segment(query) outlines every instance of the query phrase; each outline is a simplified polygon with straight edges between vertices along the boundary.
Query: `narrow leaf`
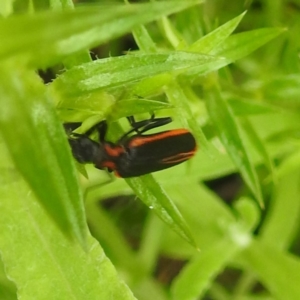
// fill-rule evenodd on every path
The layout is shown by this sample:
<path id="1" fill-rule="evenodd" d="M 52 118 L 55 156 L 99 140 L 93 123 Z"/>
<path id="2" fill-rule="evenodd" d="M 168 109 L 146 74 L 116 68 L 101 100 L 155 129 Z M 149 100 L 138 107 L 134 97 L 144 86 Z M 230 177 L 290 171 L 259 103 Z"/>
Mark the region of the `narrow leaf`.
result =
<path id="1" fill-rule="evenodd" d="M 140 26 L 138 27 L 133 29 L 132 32 L 134 38 L 140 50 L 141 50 L 147 53 L 156 53 L 158 49 L 156 46 L 149 33 L 145 26 Z"/>
<path id="2" fill-rule="evenodd" d="M 156 214 L 176 232 L 189 243 L 194 246 L 197 247 L 197 246 L 184 219 L 174 204 L 162 188 L 154 179 L 151 175 L 145 175 L 139 178 L 132 178 L 126 180 L 137 196 L 151 209 L 153 209 Z"/>
<path id="3" fill-rule="evenodd" d="M 214 55 L 225 58 L 223 61 L 219 61 L 218 65 L 215 64 L 215 70 L 224 67 L 229 64 L 248 55 L 257 49 L 276 37 L 284 31 L 284 29 L 278 28 L 265 28 L 263 29 L 259 29 L 236 34 L 230 36 L 222 43 L 211 51 L 210 52 L 211 55 Z M 188 72 L 189 76 L 194 76 L 199 73 L 202 74 L 202 68 L 195 67 Z"/>
<path id="4" fill-rule="evenodd" d="M 120 86 L 123 87 L 127 84 L 156 75 L 169 72 L 178 72 L 196 65 L 204 72 L 211 70 L 212 66 L 217 65 L 223 60 L 216 57 L 206 55 L 184 52 L 166 52 L 168 53 L 150 54 L 135 54 L 124 56 L 102 59 L 73 68 L 67 71 L 53 82 L 52 86 L 56 93 L 60 93 L 63 98 L 90 92 L 94 90 Z"/>
<path id="5" fill-rule="evenodd" d="M 207 99 L 206 103 L 209 114 L 218 132 L 220 138 L 222 142 L 227 150 L 228 154 L 236 165 L 244 179 L 246 183 L 249 187 L 257 199 L 260 205 L 263 206 L 262 197 L 260 187 L 256 173 L 252 162 L 249 156 L 248 151 L 244 145 L 243 141 L 233 114 L 230 108 L 227 103 L 223 100 L 219 92 L 215 88 L 210 90 L 207 94 Z"/>
<path id="6" fill-rule="evenodd" d="M 213 55 L 223 56 L 227 58 L 227 59 L 231 61 L 235 61 L 250 54 L 252 52 L 276 37 L 280 34 L 285 31 L 285 29 L 279 28 L 264 28 L 262 29 L 258 29 L 244 32 L 232 35 L 225 41 L 217 47 L 213 49 L 210 53 Z"/>
<path id="7" fill-rule="evenodd" d="M 224 42 L 235 29 L 238 25 L 244 16 L 245 12 L 233 19 L 224 24 L 205 36 L 200 39 L 194 43 L 186 49 L 188 51 L 204 53 L 208 54 L 213 49 Z"/>
<path id="8" fill-rule="evenodd" d="M 167 40 L 172 47 L 172 48 L 176 48 L 179 44 L 180 42 L 183 43 L 184 43 L 183 37 L 181 35 L 177 30 L 173 24 L 167 17 L 162 17 L 158 22 L 158 23 L 160 26 L 161 32 L 165 38 L 166 42 Z"/>

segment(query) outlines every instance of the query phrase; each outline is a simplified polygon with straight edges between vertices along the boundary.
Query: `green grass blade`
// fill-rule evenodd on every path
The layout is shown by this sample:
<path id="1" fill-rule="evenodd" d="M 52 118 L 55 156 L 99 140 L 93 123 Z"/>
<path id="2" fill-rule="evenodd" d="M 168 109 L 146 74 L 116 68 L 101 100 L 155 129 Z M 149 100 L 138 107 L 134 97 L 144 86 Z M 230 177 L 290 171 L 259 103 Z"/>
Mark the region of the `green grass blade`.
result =
<path id="1" fill-rule="evenodd" d="M 223 56 L 232 62 L 237 60 L 248 55 L 257 49 L 273 39 L 285 31 L 285 29 L 279 28 L 264 28 L 235 34 L 229 37 L 221 44 L 209 53 L 213 55 Z"/>
<path id="2" fill-rule="evenodd" d="M 84 247 L 87 228 L 86 224 L 83 205 L 77 182 L 74 166 L 70 164 L 71 156 L 66 137 L 61 125 L 57 119 L 53 107 L 45 96 L 45 88 L 33 72 L 16 68 L 12 66 L 8 67 L 4 65 L 0 75 L 0 87 L 1 99 L 0 124 L 1 134 L 12 157 L 15 166 L 10 166 L 17 168 L 31 187 L 41 203 L 54 220 L 69 237 L 76 237 Z M 1 201 L 5 201 L 5 198 L 1 197 Z"/>
<path id="3" fill-rule="evenodd" d="M 237 17 L 227 22 L 210 33 L 200 39 L 194 43 L 186 49 L 188 51 L 205 53 L 207 54 L 216 47 L 224 42 L 236 28 L 244 16 L 245 12 L 243 13 Z"/>
<path id="4" fill-rule="evenodd" d="M 264 28 L 240 33 L 230 36 L 222 43 L 217 47 L 210 51 L 210 54 L 216 56 L 224 58 L 224 61 L 219 60 L 219 65 L 214 69 L 218 69 L 224 67 L 229 64 L 248 55 L 257 49 L 276 37 L 285 30 L 281 28 Z M 202 68 L 195 67 L 187 73 L 191 76 L 194 76 L 199 73 L 202 74 Z"/>
<path id="5" fill-rule="evenodd" d="M 145 26 L 140 26 L 138 27 L 133 29 L 132 32 L 134 38 L 137 44 L 139 49 L 147 53 L 154 53 L 158 52 L 158 49 L 156 45 L 152 39 L 149 32 L 148 31 Z"/>
<path id="6" fill-rule="evenodd" d="M 143 177 L 137 178 L 128 179 L 126 180 L 137 196 L 151 209 L 166 223 L 176 232 L 189 243 L 193 246 L 197 247 L 196 243 L 185 221 L 180 213 L 177 208 L 166 193 L 158 183 L 154 179 L 151 175 L 144 175 Z"/>
<path id="7" fill-rule="evenodd" d="M 242 139 L 241 133 L 239 132 L 238 125 L 235 120 L 232 112 L 229 106 L 222 98 L 219 92 L 215 89 L 206 94 L 208 97 L 206 103 L 209 114 L 218 132 L 218 134 L 227 151 L 229 155 L 236 165 L 244 179 L 246 183 L 249 187 L 261 206 L 263 206 L 263 203 L 261 191 L 256 172 L 255 172 L 253 164 L 249 156 L 248 151 L 245 146 Z"/>
<path id="8" fill-rule="evenodd" d="M 161 32 L 165 39 L 165 41 L 168 41 L 172 48 L 174 48 L 178 47 L 180 43 L 184 44 L 185 42 L 183 38 L 180 33 L 174 26 L 172 22 L 166 17 L 162 17 L 158 22 L 160 28 L 160 32 Z"/>

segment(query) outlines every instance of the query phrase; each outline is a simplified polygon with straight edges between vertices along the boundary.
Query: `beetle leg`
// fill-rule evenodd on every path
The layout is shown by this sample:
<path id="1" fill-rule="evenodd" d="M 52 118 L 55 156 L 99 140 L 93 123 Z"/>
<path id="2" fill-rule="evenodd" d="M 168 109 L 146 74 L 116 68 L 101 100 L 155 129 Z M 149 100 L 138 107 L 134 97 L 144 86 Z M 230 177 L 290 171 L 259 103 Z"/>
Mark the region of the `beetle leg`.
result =
<path id="1" fill-rule="evenodd" d="M 170 117 L 166 117 L 164 118 L 156 118 L 152 120 L 146 125 L 145 125 L 143 129 L 139 131 L 139 134 L 141 134 L 151 129 L 165 125 L 173 121 L 172 120 Z"/>
<path id="2" fill-rule="evenodd" d="M 127 135 L 135 131 L 136 132 L 139 134 L 141 134 L 151 129 L 165 125 L 171 122 L 173 120 L 169 117 L 161 118 L 155 118 L 155 114 L 152 114 L 150 118 L 151 119 L 140 121 L 135 121 L 134 117 L 132 116 L 127 117 L 128 120 L 133 129 L 129 131 L 126 135 Z"/>
<path id="3" fill-rule="evenodd" d="M 140 133 L 140 128 L 144 127 L 149 124 L 150 121 L 151 123 L 154 118 L 154 114 L 152 114 L 150 119 L 145 120 L 141 121 L 135 121 L 135 120 L 134 116 L 128 116 L 127 118 L 132 128 L 132 130 L 130 130 L 130 133 L 136 131 L 138 133 Z"/>
<path id="4" fill-rule="evenodd" d="M 95 125 L 94 128 L 96 127 L 97 130 L 99 135 L 99 140 L 102 144 L 105 140 L 105 136 L 107 132 L 107 122 L 105 121 L 101 121 L 101 122 Z"/>

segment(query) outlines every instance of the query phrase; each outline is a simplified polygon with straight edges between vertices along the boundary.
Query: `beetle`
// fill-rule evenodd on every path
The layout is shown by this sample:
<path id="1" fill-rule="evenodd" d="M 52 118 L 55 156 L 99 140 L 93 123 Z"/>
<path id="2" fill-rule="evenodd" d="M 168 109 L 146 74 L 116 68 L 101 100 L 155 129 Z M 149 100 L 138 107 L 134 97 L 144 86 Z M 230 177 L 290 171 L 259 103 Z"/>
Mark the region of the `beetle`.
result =
<path id="1" fill-rule="evenodd" d="M 156 118 L 153 114 L 150 119 L 136 122 L 133 116 L 127 117 L 132 127 L 132 129 L 122 136 L 115 144 L 104 139 L 107 131 L 107 125 L 106 121 L 102 121 L 94 126 L 84 134 L 78 134 L 74 133 L 69 135 L 69 143 L 71 147 L 73 155 L 79 163 L 93 163 L 96 168 L 101 169 L 106 169 L 110 172 L 114 172 L 116 176 L 124 178 L 135 177 L 166 169 L 181 163 L 191 158 L 195 153 L 197 148 L 194 136 L 187 129 L 176 129 L 150 134 L 143 134 L 151 129 L 170 123 L 172 119 L 168 117 L 162 118 Z M 96 129 L 99 134 L 99 143 L 93 140 L 88 136 Z M 70 128 L 80 125 L 80 123 L 67 123 L 64 128 Z"/>

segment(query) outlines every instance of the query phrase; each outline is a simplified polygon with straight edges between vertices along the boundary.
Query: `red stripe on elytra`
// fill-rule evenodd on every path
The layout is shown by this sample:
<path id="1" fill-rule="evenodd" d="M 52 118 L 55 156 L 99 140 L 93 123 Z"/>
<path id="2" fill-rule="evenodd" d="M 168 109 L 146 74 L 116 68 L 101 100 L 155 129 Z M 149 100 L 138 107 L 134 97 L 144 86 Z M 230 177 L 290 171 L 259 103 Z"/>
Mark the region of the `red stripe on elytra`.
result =
<path id="1" fill-rule="evenodd" d="M 169 137 L 183 135 L 189 133 L 190 135 L 190 132 L 188 130 L 184 129 L 179 129 L 175 130 L 172 130 L 160 133 L 155 134 L 150 136 L 146 136 L 136 137 L 131 141 L 130 142 L 128 146 L 131 147 L 137 147 L 148 143 L 151 142 L 164 139 Z"/>
<path id="2" fill-rule="evenodd" d="M 192 157 L 195 153 L 195 151 L 191 151 L 189 152 L 176 154 L 176 155 L 160 160 L 164 163 L 168 163 L 167 164 L 171 163 L 175 163 L 183 161 L 188 159 Z"/>

